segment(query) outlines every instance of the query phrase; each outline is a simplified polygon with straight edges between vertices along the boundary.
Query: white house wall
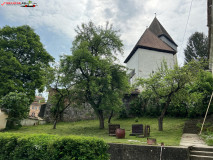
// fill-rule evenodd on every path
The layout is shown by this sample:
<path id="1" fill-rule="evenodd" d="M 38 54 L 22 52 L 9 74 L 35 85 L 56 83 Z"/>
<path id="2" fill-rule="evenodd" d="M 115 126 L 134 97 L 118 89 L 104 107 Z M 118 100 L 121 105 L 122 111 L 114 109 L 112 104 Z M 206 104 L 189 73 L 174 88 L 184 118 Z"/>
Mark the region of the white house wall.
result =
<path id="1" fill-rule="evenodd" d="M 4 129 L 6 126 L 6 124 L 8 116 L 9 115 L 5 114 L 6 113 L 0 110 L 0 130 Z"/>

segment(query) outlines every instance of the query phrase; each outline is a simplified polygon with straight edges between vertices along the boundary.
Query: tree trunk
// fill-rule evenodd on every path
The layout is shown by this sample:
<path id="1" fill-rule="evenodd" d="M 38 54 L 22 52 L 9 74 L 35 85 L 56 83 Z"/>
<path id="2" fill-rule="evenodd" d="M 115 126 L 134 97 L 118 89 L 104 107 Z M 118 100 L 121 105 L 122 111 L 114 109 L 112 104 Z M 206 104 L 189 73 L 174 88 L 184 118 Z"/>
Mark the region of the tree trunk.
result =
<path id="1" fill-rule="evenodd" d="M 158 125 L 159 129 L 157 130 L 162 131 L 163 131 L 163 117 L 160 116 L 158 119 Z"/>
<path id="2" fill-rule="evenodd" d="M 53 126 L 53 129 L 56 129 L 57 119 L 58 118 L 55 118 Z"/>
<path id="3" fill-rule="evenodd" d="M 111 119 L 113 116 L 113 110 L 112 110 L 108 120 L 108 124 L 110 124 L 111 120 Z"/>
<path id="4" fill-rule="evenodd" d="M 98 112 L 99 124 L 100 124 L 99 127 L 100 129 L 104 129 L 104 120 L 103 111 L 101 110 L 99 111 Z"/>
<path id="5" fill-rule="evenodd" d="M 166 102 L 165 106 L 161 113 L 161 114 L 158 118 L 158 123 L 159 131 L 163 131 L 163 119 L 169 105 L 171 101 L 170 97 L 169 96 Z"/>

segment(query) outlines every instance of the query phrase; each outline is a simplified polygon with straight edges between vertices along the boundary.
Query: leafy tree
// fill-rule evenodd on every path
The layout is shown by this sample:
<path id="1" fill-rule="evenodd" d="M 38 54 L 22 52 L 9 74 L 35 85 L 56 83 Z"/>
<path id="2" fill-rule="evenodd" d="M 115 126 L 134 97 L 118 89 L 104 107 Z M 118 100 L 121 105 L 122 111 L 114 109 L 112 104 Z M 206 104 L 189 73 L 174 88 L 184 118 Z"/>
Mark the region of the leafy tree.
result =
<path id="1" fill-rule="evenodd" d="M 162 114 L 158 117 L 158 121 L 159 131 L 163 131 L 163 119 L 168 108 L 171 103 L 177 105 L 177 106 L 183 102 L 184 101 L 188 103 L 195 102 L 201 97 L 197 94 L 189 94 L 189 93 L 186 88 L 187 85 L 191 85 L 191 82 L 195 81 L 197 77 L 197 73 L 201 70 L 201 66 L 200 63 L 191 62 L 186 65 L 185 64 L 182 68 L 177 65 L 174 66 L 174 69 L 169 69 L 166 63 L 164 62 L 161 66 L 158 71 L 153 74 L 152 73 L 148 79 L 139 79 L 138 81 L 138 85 L 142 86 L 144 88 L 143 92 L 152 93 L 152 96 L 157 98 L 158 100 L 159 98 L 159 102 L 163 107 L 161 113 Z"/>
<path id="2" fill-rule="evenodd" d="M 9 52 L 5 52 L 2 48 L 0 51 L 0 78 L 1 76 L 0 83 L 0 97 L 4 96 L 11 91 L 16 91 L 14 90 L 22 91 L 24 90 L 22 86 L 23 84 L 20 78 L 17 77 L 19 77 L 21 72 L 22 72 L 22 67 L 18 60 L 13 56 L 13 53 Z"/>
<path id="3" fill-rule="evenodd" d="M 11 92 L 5 96 L 1 98 L 0 104 L 0 108 L 4 110 L 5 110 L 8 115 L 8 117 L 6 127 L 7 129 L 16 128 L 22 125 L 20 125 L 21 120 L 28 117 L 30 101 L 24 93 Z"/>
<path id="4" fill-rule="evenodd" d="M 188 112 L 190 117 L 196 117 L 205 115 L 208 104 L 213 90 L 213 80 L 212 73 L 207 71 L 201 70 L 197 75 L 197 79 L 194 81 L 192 85 L 188 87 L 189 92 L 195 94 L 199 95 L 200 98 L 199 101 L 198 101 L 191 106 L 188 107 Z M 213 113 L 213 104 L 211 104 L 210 108 L 208 113 L 210 114 Z"/>
<path id="5" fill-rule="evenodd" d="M 51 68 L 49 68 L 46 70 L 48 83 L 48 89 L 51 90 L 51 94 L 53 94 L 48 97 L 50 97 L 49 101 L 51 105 L 51 114 L 53 118 L 54 122 L 53 125 L 53 129 L 56 129 L 56 126 L 59 119 L 62 114 L 63 114 L 64 110 L 71 106 L 71 102 L 74 100 L 74 96 L 72 87 L 72 83 L 70 83 L 69 79 L 67 84 L 67 77 L 65 76 L 64 75 L 61 68 L 61 67 L 60 63 L 58 66 L 56 65 Z"/>
<path id="6" fill-rule="evenodd" d="M 81 95 L 83 101 L 89 104 L 94 110 L 96 114 L 99 119 L 100 124 L 100 128 L 104 128 L 104 113 L 106 112 L 118 110 L 122 103 L 123 94 L 127 91 L 128 85 L 128 81 L 125 68 L 123 66 L 113 63 L 116 58 L 117 53 L 122 53 L 122 47 L 123 45 L 116 32 L 112 27 L 107 24 L 105 28 L 95 26 L 91 21 L 87 24 L 82 24 L 80 28 L 79 25 L 76 30 L 77 35 L 73 43 L 72 52 L 72 56 L 64 56 L 63 63 L 64 73 L 67 78 L 71 80 L 74 85 L 77 94 Z"/>
<path id="7" fill-rule="evenodd" d="M 197 61 L 203 60 L 207 60 L 208 58 L 208 37 L 203 34 L 205 33 L 196 32 L 190 36 L 188 42 L 186 49 L 184 50 L 185 58 L 185 63 L 187 63 L 191 61 L 192 60 L 199 60 Z"/>
<path id="8" fill-rule="evenodd" d="M 54 93 L 53 94 L 51 97 L 50 101 L 51 105 L 51 110 L 50 110 L 54 120 L 53 127 L 53 129 L 56 129 L 56 125 L 60 117 L 63 113 L 65 109 L 66 109 L 71 106 L 70 90 L 66 89 L 59 89 L 56 85 L 56 87 L 52 89 Z"/>
<path id="9" fill-rule="evenodd" d="M 42 44 L 38 35 L 28 26 L 12 27 L 6 26 L 0 29 L 0 63 L 1 67 L 0 68 L 0 72 L 1 76 L 3 76 L 0 80 L 0 84 L 2 88 L 0 90 L 0 97 L 4 96 L 11 92 L 17 91 L 26 93 L 30 99 L 32 103 L 33 99 L 34 101 L 35 91 L 37 89 L 42 92 L 44 86 L 45 78 L 45 74 L 44 69 L 49 66 L 49 62 L 53 60 L 53 59 L 47 52 L 44 48 Z"/>

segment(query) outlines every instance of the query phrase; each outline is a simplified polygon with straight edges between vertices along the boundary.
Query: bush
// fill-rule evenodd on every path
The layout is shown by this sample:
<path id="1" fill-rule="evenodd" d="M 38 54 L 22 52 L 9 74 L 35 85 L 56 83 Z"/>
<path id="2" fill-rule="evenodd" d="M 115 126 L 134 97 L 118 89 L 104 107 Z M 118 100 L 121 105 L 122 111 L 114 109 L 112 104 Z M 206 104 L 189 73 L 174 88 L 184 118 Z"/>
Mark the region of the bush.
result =
<path id="1" fill-rule="evenodd" d="M 213 133 L 211 132 L 206 132 L 201 135 L 201 136 L 205 141 L 208 146 L 213 146 Z"/>
<path id="2" fill-rule="evenodd" d="M 117 116 L 121 119 L 124 119 L 128 117 L 127 110 L 125 105 L 123 105 L 122 107 L 121 105 L 121 110 L 119 112 L 119 116 Z"/>
<path id="3" fill-rule="evenodd" d="M 131 101 L 130 104 L 129 114 L 132 116 L 136 116 L 141 117 L 143 113 L 142 111 L 142 107 L 141 100 L 139 97 L 137 97 Z"/>
<path id="4" fill-rule="evenodd" d="M 0 160 L 30 160 L 78 160 L 105 160 L 109 159 L 109 155 L 107 154 L 108 146 L 104 141 L 99 139 L 93 138 L 85 138 L 74 136 L 61 137 L 54 135 L 41 134 L 27 135 L 16 134 L 6 133 L 0 133 Z"/>
<path id="5" fill-rule="evenodd" d="M 30 100 L 25 93 L 19 92 L 21 93 L 14 92 L 10 92 L 10 93 L 0 99 L 0 108 L 5 109 L 8 115 L 6 128 L 8 129 L 17 128 L 21 127 L 21 123 L 20 125 L 21 120 L 28 117 L 29 111 Z"/>
<path id="6" fill-rule="evenodd" d="M 168 109 L 167 112 L 167 116 L 176 117 L 187 117 L 189 113 L 188 114 L 189 110 L 188 112 L 187 107 L 185 104 L 180 104 L 179 106 L 171 104 Z"/>

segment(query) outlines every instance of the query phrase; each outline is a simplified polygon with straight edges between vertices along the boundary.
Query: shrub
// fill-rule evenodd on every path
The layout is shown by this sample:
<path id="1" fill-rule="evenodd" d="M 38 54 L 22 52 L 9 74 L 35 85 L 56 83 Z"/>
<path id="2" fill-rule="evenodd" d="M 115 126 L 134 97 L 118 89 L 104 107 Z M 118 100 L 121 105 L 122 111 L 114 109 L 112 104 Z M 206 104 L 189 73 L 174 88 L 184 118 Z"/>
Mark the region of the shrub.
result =
<path id="1" fill-rule="evenodd" d="M 127 110 L 125 106 L 122 106 L 120 112 L 119 113 L 119 117 L 120 119 L 124 119 L 128 117 Z"/>
<path id="2" fill-rule="evenodd" d="M 93 138 L 87 138 L 75 136 L 60 137 L 55 135 L 40 134 L 26 135 L 6 133 L 0 133 L 0 160 L 15 160 L 13 159 L 20 160 L 77 160 L 105 160 L 109 159 L 109 155 L 107 154 L 108 146 L 104 141 L 99 139 Z"/>
<path id="3" fill-rule="evenodd" d="M 10 93 L 0 99 L 0 108 L 5 109 L 8 115 L 6 128 L 8 129 L 17 128 L 21 127 L 21 123 L 20 125 L 21 120 L 28 117 L 29 111 L 30 100 L 25 93 L 19 92 L 21 93 L 14 92 L 10 92 Z"/>
<path id="4" fill-rule="evenodd" d="M 177 106 L 178 105 L 175 105 L 171 104 L 168 109 L 167 112 L 167 116 L 176 117 L 187 117 L 187 116 L 189 113 L 188 109 L 187 111 L 187 106 L 185 104 L 181 104 Z"/>
<path id="5" fill-rule="evenodd" d="M 211 132 L 204 132 L 201 136 L 205 141 L 207 145 L 212 146 L 213 146 L 213 133 Z"/>
<path id="6" fill-rule="evenodd" d="M 143 112 L 142 114 L 142 110 L 141 99 L 138 97 L 137 97 L 131 101 L 130 104 L 129 114 L 132 116 L 140 116 L 138 117 L 142 116 Z"/>

